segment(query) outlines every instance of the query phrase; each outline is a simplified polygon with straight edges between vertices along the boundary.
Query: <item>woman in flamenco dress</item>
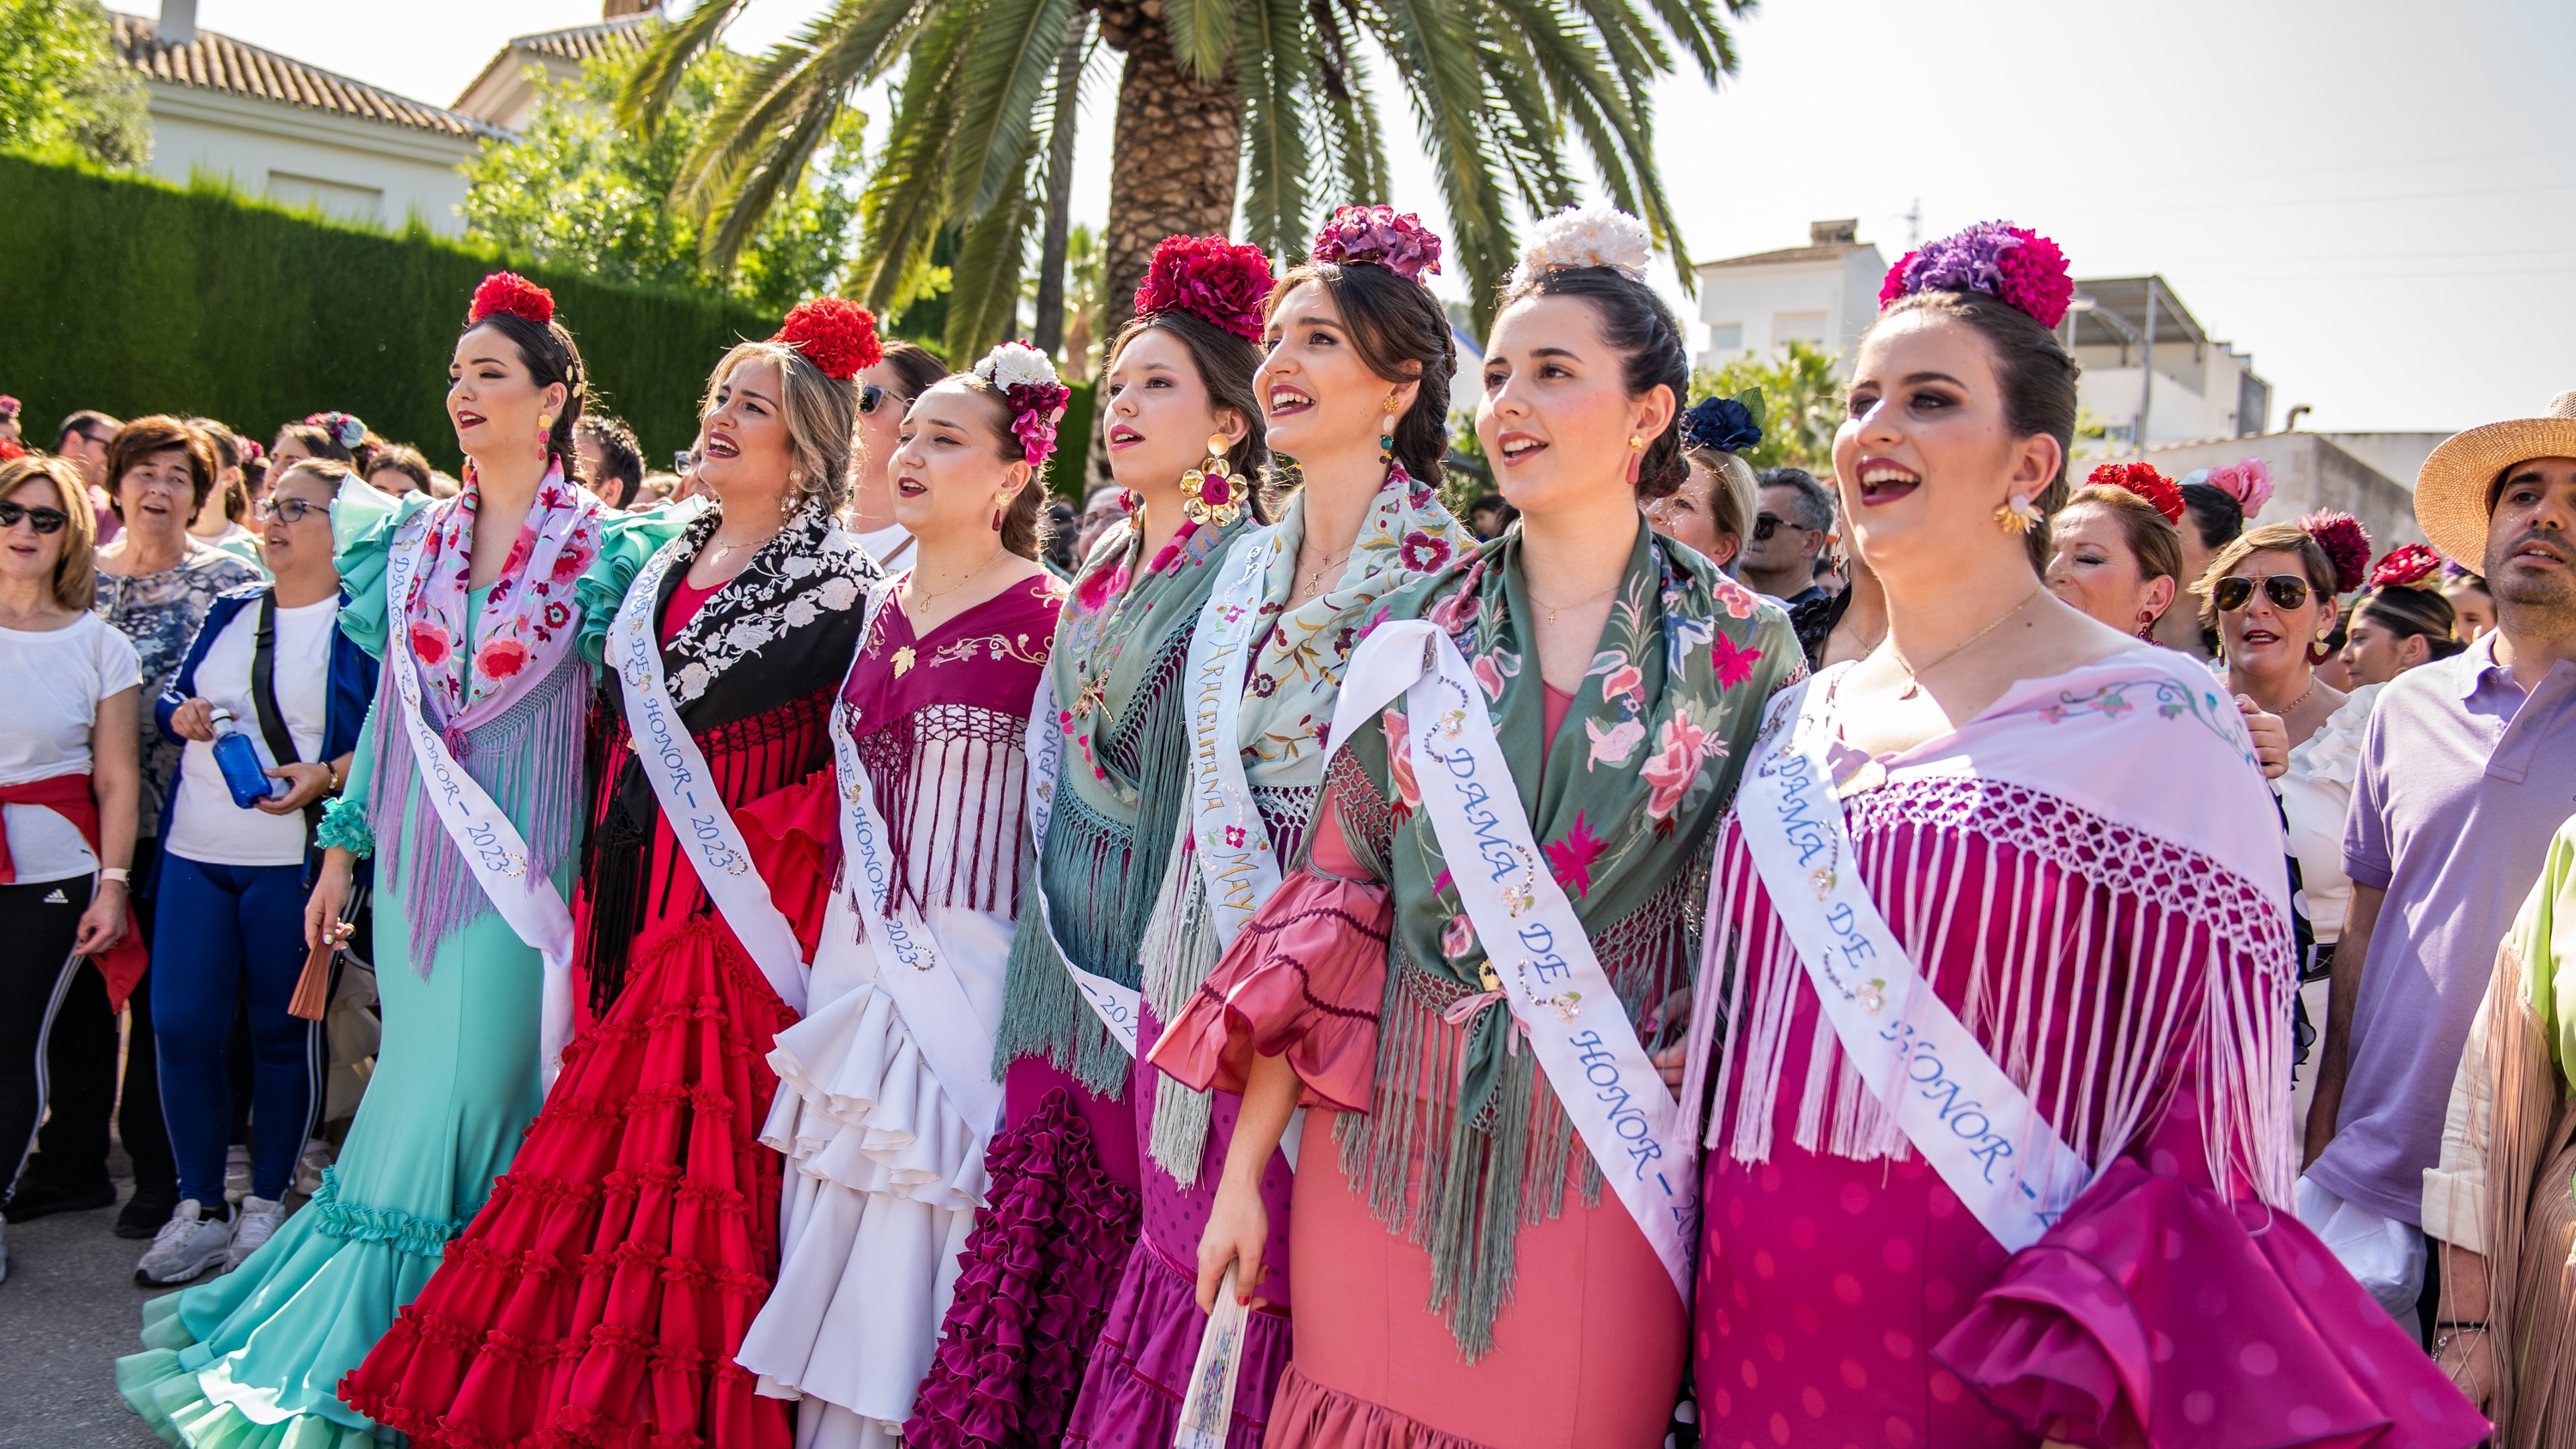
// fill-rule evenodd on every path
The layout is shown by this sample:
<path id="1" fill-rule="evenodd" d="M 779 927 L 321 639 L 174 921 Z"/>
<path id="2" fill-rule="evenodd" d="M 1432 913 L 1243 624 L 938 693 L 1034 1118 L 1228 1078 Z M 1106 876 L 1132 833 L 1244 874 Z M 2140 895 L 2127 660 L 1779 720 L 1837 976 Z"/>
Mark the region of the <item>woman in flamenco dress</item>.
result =
<path id="1" fill-rule="evenodd" d="M 2041 586 L 2048 518 L 2063 502 L 2078 368 L 2054 335 L 2073 286 L 2054 243 L 1998 221 L 1929 244 L 1890 271 L 1881 316 L 1860 345 L 1834 457 L 1844 505 L 1889 601 L 1892 634 L 1864 658 L 1831 667 L 1772 709 L 1718 841 L 1683 1105 L 1707 1110 L 1694 1353 L 1698 1411 L 1709 1441 L 1952 1446 L 2466 1446 L 2485 1436 L 2483 1420 L 2290 1212 L 2295 1143 L 2287 1118 L 2289 996 L 2298 977 L 2278 823 L 2239 709 L 2192 662 L 2088 618 Z"/>
<path id="2" fill-rule="evenodd" d="M 570 921 L 563 904 L 575 867 L 590 667 L 574 647 L 586 610 L 575 588 L 603 550 L 598 504 L 569 477 L 587 382 L 579 354 L 544 290 L 505 272 L 480 284 L 454 352 L 446 406 L 468 469 L 460 497 L 392 499 L 360 483 L 344 483 L 332 507 L 346 634 L 385 662 L 343 795 L 331 803 L 319 838 L 329 849 L 305 916 L 309 945 L 346 937 L 339 920 L 356 857 L 375 855 L 374 949 L 386 1028 L 368 1094 L 320 1191 L 235 1271 L 144 1305 L 146 1352 L 117 1362 L 119 1390 L 165 1440 L 197 1449 L 310 1449 L 380 1443 L 382 1431 L 334 1393 L 419 1291 L 508 1164 L 542 1098 L 541 985 L 551 969 L 490 892 L 504 890 L 539 939 L 569 955 Z M 493 808 L 477 829 L 507 828 L 518 874 L 490 887 L 460 851 L 422 779 L 450 767 L 471 779 Z M 399 568 L 411 581 L 396 594 L 388 573 Z"/>
<path id="3" fill-rule="evenodd" d="M 1191 787 L 1190 710 L 1181 678 L 1188 650 L 1231 544 L 1267 521 L 1257 481 L 1269 457 L 1255 381 L 1262 354 L 1246 337 L 1174 306 L 1133 322 L 1115 338 L 1102 379 L 1109 459 L 1131 512 L 1093 547 L 1062 609 L 1038 706 L 1056 719 L 1060 766 L 1050 778 L 1043 757 L 1031 761 L 1049 816 L 1011 950 L 991 1070 L 1004 1084 L 1005 1129 L 989 1145 L 987 1201 L 966 1243 L 960 1277 L 904 1441 L 918 1449 L 1012 1444 L 1056 1449 L 1139 1227 L 1137 1132 L 1130 1082 L 1140 954 Z M 1239 294 L 1238 311 L 1259 305 L 1256 287 Z"/>
<path id="4" fill-rule="evenodd" d="M 1227 833 L 1255 820 L 1274 862 L 1295 859 L 1322 785 L 1323 739 L 1359 624 L 1378 601 L 1469 542 L 1426 481 L 1439 477 L 1455 352 L 1447 317 L 1418 274 L 1436 268 L 1441 242 L 1415 219 L 1382 207 L 1344 207 L 1314 240 L 1313 261 L 1273 285 L 1257 251 L 1211 238 L 1171 238 L 1159 247 L 1137 300 L 1140 319 L 1176 309 L 1262 341 L 1268 350 L 1258 382 L 1273 448 L 1296 459 L 1275 536 L 1250 535 L 1233 545 L 1211 604 L 1222 611 L 1258 601 L 1243 629 L 1252 664 L 1206 649 L 1237 698 L 1234 734 L 1248 800 L 1233 800 L 1229 781 L 1171 850 L 1143 955 L 1142 1040 L 1150 1042 L 1203 982 L 1236 929 L 1268 899 L 1244 849 L 1226 849 Z M 1198 1304 L 1199 1247 L 1241 1101 L 1234 1093 L 1196 1090 L 1139 1061 L 1132 1073 L 1143 1217 L 1065 1440 L 1068 1444 L 1160 1449 L 1171 1444 L 1209 1316 Z M 1273 1389 L 1290 1356 L 1289 1218 L 1292 1166 L 1282 1151 L 1257 1166 L 1271 1240 L 1226 1428 L 1233 1449 L 1259 1449 Z M 1189 690 L 1193 749 L 1220 737 L 1214 690 Z M 1226 883 L 1212 901 L 1209 874 Z"/>
<path id="5" fill-rule="evenodd" d="M 1687 473 L 1675 422 L 1689 379 L 1680 325 L 1643 279 L 1651 248 L 1642 223 L 1601 207 L 1542 222 L 1505 293 L 1483 360 L 1477 431 L 1522 522 L 1387 600 L 1346 671 L 1310 853 L 1153 1048 L 1152 1060 L 1185 1081 L 1245 1082 L 1245 1101 L 1201 1254 L 1202 1273 L 1235 1264 L 1239 1286 L 1266 1271 L 1266 1208 L 1236 1169 L 1275 1142 L 1295 1100 L 1308 1105 L 1290 1231 L 1298 1332 L 1272 1411 L 1266 1445 L 1644 1449 L 1663 1443 L 1687 1360 L 1687 1216 L 1632 1208 L 1628 1126 L 1650 1127 L 1636 1100 L 1652 1092 L 1669 1134 L 1673 1105 L 1647 1054 L 1678 1035 L 1677 1005 L 1694 969 L 1707 840 L 1767 697 L 1805 669 L 1788 617 L 1644 524 L 1638 503 L 1676 488 Z M 1615 1133 L 1593 1116 L 1595 1060 L 1631 1093 Z M 1496 839 L 1442 830 L 1466 778 Z M 1538 1046 L 1580 1030 L 1592 1043 L 1569 1084 Z M 1528 932 L 1545 927 L 1560 978 L 1532 970 Z"/>
<path id="6" fill-rule="evenodd" d="M 423 1290 L 341 1388 L 347 1402 L 422 1446 L 696 1443 L 735 1449 L 785 1449 L 789 1415 L 732 1358 L 775 1278 L 780 1159 L 757 1140 L 776 1083 L 763 1058 L 803 1003 L 804 944 L 741 857 L 759 858 L 758 833 L 733 825 L 741 844 L 700 844 L 718 824 L 823 766 L 827 704 L 857 637 L 857 604 L 876 570 L 835 518 L 847 496 L 857 374 L 878 355 L 872 316 L 839 298 L 796 307 L 773 339 L 735 346 L 712 372 L 701 414 L 701 472 L 714 506 L 653 515 L 611 536 L 608 566 L 582 584 L 582 648 L 605 665 L 593 711 L 589 836 L 577 906 L 580 1027 L 519 1153 Z M 686 846 L 672 830 L 674 811 L 693 822 Z"/>
<path id="7" fill-rule="evenodd" d="M 788 1159 L 779 1281 L 738 1353 L 766 1395 L 795 1398 L 799 1449 L 891 1449 L 910 1412 L 957 1280 L 959 1256 L 987 1187 L 986 1150 L 1001 1094 L 990 1067 L 1014 922 L 1030 867 L 1025 741 L 1064 590 L 1035 559 L 1043 467 L 1055 444 L 1051 424 L 1069 395 L 1041 353 L 1009 343 L 972 370 L 931 385 L 912 401 L 884 464 L 911 566 L 874 591 L 856 657 L 839 687 L 835 766 L 765 807 L 758 827 L 786 843 L 771 874 L 778 896 L 823 910 L 808 1015 L 778 1036 L 769 1060 L 782 1082 L 761 1137 Z"/>

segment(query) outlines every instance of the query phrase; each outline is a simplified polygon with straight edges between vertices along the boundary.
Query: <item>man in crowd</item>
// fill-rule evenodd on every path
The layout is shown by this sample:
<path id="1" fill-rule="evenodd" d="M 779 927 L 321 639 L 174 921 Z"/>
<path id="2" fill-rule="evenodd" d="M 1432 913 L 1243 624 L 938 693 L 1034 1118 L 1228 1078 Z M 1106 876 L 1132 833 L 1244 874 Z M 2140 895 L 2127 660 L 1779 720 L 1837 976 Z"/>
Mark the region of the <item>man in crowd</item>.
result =
<path id="1" fill-rule="evenodd" d="M 2437 1337 L 2441 1262 L 2428 1252 L 2421 1221 L 2425 1171 L 2436 1167 L 2451 1084 L 2501 941 L 2541 868 L 2550 839 L 2576 806 L 2576 391 L 2554 402 L 2551 417 L 2490 424 L 2450 438 L 2423 464 L 2414 501 L 2419 523 L 2434 548 L 2487 577 L 2499 624 L 2460 655 L 2408 671 L 2383 689 L 2368 726 L 2343 848 L 2354 895 L 2333 962 L 2328 1018 L 2306 1138 L 2297 1209 L 2400 1322 Z"/>
<path id="2" fill-rule="evenodd" d="M 609 509 L 624 510 L 633 507 L 645 473 L 640 447 L 629 425 L 610 415 L 586 415 L 575 424 L 574 441 L 583 482 Z"/>
<path id="3" fill-rule="evenodd" d="M 1815 581 L 1814 565 L 1835 520 L 1835 506 L 1831 492 L 1805 469 L 1778 466 L 1758 473 L 1758 511 L 1738 561 L 1738 576 L 1745 585 L 1788 606 L 1793 612 L 1801 603 L 1824 597 Z"/>
<path id="4" fill-rule="evenodd" d="M 121 520 L 111 507 L 105 484 L 109 443 L 123 425 L 118 419 L 95 410 L 81 410 L 66 416 L 59 425 L 55 453 L 76 465 L 89 483 L 97 530 L 95 544 L 103 547 L 121 532 Z"/>

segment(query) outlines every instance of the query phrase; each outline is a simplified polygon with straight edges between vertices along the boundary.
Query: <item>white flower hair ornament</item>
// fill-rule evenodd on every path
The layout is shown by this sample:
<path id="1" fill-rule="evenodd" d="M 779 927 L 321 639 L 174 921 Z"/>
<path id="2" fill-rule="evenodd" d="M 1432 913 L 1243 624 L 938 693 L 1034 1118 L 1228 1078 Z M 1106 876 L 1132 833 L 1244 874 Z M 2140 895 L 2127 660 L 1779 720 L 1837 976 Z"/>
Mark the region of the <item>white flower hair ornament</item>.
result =
<path id="1" fill-rule="evenodd" d="M 1003 393 L 1013 414 L 1011 429 L 1021 440 L 1024 459 L 1032 466 L 1042 467 L 1057 447 L 1057 425 L 1071 397 L 1045 353 L 1022 341 L 999 344 L 973 367 L 973 374 Z"/>
<path id="2" fill-rule="evenodd" d="M 1653 254 L 1652 234 L 1643 221 L 1598 201 L 1583 207 L 1566 209 L 1539 221 L 1516 266 L 1516 277 L 1525 278 L 1555 267 L 1609 267 L 1634 280 L 1644 280 Z"/>

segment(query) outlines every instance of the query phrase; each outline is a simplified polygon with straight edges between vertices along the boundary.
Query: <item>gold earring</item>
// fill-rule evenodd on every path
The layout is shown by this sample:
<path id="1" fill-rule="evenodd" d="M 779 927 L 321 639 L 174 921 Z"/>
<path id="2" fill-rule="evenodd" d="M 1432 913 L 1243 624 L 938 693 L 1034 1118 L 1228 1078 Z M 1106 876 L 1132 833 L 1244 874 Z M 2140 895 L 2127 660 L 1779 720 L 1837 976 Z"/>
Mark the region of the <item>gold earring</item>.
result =
<path id="1" fill-rule="evenodd" d="M 1394 442 L 1392 434 L 1398 403 L 1397 395 L 1391 391 L 1383 405 L 1383 410 L 1388 416 L 1379 440 L 1382 465 L 1391 463 L 1393 459 L 1392 451 Z"/>
<path id="2" fill-rule="evenodd" d="M 2004 531 L 2017 535 L 2027 534 L 2030 529 L 2045 522 L 2045 517 L 2026 494 L 2016 492 L 1993 513 L 1997 523 Z"/>
<path id="3" fill-rule="evenodd" d="M 540 433 L 545 434 L 550 432 L 555 416 L 551 414 L 540 414 Z"/>
<path id="4" fill-rule="evenodd" d="M 1628 445 L 1632 451 L 1641 451 L 1646 445 L 1646 441 L 1642 435 L 1632 434 L 1628 441 Z"/>
<path id="5" fill-rule="evenodd" d="M 1225 455 L 1232 444 L 1225 434 L 1214 432 L 1208 439 L 1209 458 L 1198 468 L 1187 471 L 1182 476 L 1184 516 L 1196 523 L 1222 528 L 1229 526 L 1240 516 L 1246 491 L 1243 479 L 1234 475 Z"/>

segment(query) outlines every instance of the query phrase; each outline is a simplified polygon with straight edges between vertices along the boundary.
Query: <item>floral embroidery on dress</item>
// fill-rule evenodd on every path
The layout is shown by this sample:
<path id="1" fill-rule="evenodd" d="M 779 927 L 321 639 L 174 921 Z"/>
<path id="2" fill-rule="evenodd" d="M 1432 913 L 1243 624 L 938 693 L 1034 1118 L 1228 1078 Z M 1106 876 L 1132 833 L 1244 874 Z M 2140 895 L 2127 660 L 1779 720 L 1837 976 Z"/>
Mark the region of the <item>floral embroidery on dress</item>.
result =
<path id="1" fill-rule="evenodd" d="M 172 684 L 190 645 L 218 596 L 263 582 L 257 570 L 228 553 L 191 538 L 181 562 L 169 570 L 142 576 L 115 576 L 96 570 L 93 611 L 128 638 L 138 653 L 143 701 L 139 733 L 142 776 L 139 829 L 147 836 L 156 831 L 161 803 L 179 766 L 183 749 L 160 735 L 150 703 Z"/>
<path id="2" fill-rule="evenodd" d="M 704 692 L 713 679 L 830 612 L 851 610 L 880 572 L 851 535 L 840 528 L 818 501 L 810 498 L 785 527 L 761 547 L 744 570 L 712 593 L 664 649 L 675 702 L 686 706 Z M 712 509 L 690 522 L 680 556 L 694 559 L 721 522 L 721 511 Z"/>
<path id="3" fill-rule="evenodd" d="M 2257 760 L 2239 715 L 2215 689 L 2194 687 L 2169 678 L 2150 677 L 2112 682 L 2081 696 L 2061 693 L 2059 699 L 2037 711 L 2044 723 L 2057 724 L 2090 714 L 2114 720 L 2136 708 L 2127 693 L 2142 686 L 2153 692 L 2158 714 L 2168 721 L 2189 716 L 2238 752 L 2249 764 Z"/>

